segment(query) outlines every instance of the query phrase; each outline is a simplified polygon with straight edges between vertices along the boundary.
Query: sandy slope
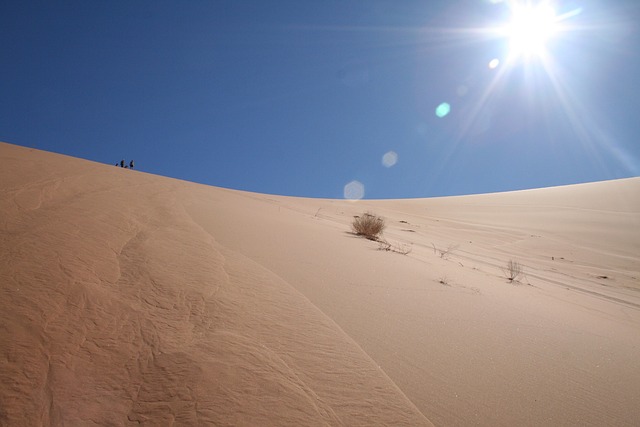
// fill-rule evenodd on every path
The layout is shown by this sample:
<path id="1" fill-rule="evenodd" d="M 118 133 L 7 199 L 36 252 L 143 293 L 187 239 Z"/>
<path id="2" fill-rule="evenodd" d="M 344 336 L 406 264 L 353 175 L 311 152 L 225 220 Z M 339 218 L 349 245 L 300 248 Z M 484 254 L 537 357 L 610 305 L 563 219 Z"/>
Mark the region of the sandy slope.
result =
<path id="1" fill-rule="evenodd" d="M 341 329 L 284 280 L 238 252 L 226 248 L 191 219 L 177 196 L 189 198 L 193 185 L 3 144 L 0 148 L 1 239 L 0 278 L 2 297 L 0 340 L 0 424 L 5 425 L 170 425 L 172 421 L 180 425 L 426 425 L 430 424 L 369 357 Z M 212 201 L 222 192 L 212 190 Z"/>
<path id="2" fill-rule="evenodd" d="M 0 281 L 2 296 L 0 339 L 0 423 L 4 425 L 168 424 L 273 425 L 428 425 L 430 420 L 437 425 L 637 425 L 640 413 L 640 178 L 521 192 L 452 198 L 355 202 L 260 195 L 187 183 L 0 143 Z M 378 244 L 349 234 L 352 217 L 368 210 L 386 217 L 388 241 L 413 248 L 407 256 L 378 250 Z M 508 283 L 501 270 L 510 258 L 523 263 L 526 275 L 516 284 Z M 458 247 L 443 259 L 432 248 Z"/>
<path id="3" fill-rule="evenodd" d="M 220 204 L 204 195 L 184 203 L 194 219 L 226 245 L 259 262 L 295 286 L 348 333 L 372 357 L 412 401 L 435 425 L 636 425 L 640 417 L 640 365 L 636 363 L 640 347 L 640 179 L 627 180 L 516 193 L 442 199 L 356 202 L 285 198 L 229 191 Z M 378 244 L 354 237 L 347 232 L 353 216 L 368 210 L 384 216 L 389 226 L 385 238 L 394 243 L 410 245 L 413 251 L 406 256 L 377 250 Z M 526 275 L 516 286 L 507 282 L 502 270 L 510 258 L 523 263 Z M 434 253 L 432 244 L 439 248 L 460 245 L 446 260 Z M 233 216 L 233 223 L 217 220 Z"/>

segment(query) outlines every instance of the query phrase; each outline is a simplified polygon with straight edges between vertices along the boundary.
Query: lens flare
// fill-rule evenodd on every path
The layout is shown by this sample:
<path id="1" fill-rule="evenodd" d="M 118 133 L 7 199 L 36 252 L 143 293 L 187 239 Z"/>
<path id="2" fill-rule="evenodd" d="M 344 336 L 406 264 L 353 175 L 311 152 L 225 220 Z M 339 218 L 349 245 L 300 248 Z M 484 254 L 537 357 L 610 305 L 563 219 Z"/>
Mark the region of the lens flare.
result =
<path id="1" fill-rule="evenodd" d="M 442 118 L 446 116 L 450 113 L 451 107 L 449 103 L 443 102 L 436 108 L 435 113 L 437 117 Z"/>
<path id="2" fill-rule="evenodd" d="M 389 168 L 393 166 L 397 163 L 398 159 L 398 157 L 397 153 L 393 151 L 388 151 L 390 152 L 385 153 L 382 158 L 382 162 L 383 166 Z"/>
<path id="3" fill-rule="evenodd" d="M 364 184 L 356 180 L 347 183 L 344 187 L 344 198 L 350 200 L 359 200 L 363 198 L 365 193 L 365 189 Z"/>

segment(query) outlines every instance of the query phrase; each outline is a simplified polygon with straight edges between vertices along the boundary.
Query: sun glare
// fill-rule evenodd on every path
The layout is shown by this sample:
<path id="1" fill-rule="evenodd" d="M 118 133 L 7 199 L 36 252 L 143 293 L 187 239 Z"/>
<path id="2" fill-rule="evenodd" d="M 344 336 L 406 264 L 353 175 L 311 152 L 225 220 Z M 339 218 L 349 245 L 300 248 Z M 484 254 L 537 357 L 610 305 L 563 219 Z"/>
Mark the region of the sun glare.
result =
<path id="1" fill-rule="evenodd" d="M 513 58 L 523 56 L 542 55 L 545 50 L 546 43 L 553 37 L 557 30 L 558 18 L 553 8 L 548 3 L 544 2 L 536 5 L 528 3 L 524 4 L 514 4 L 512 7 L 512 15 L 509 23 L 504 29 L 505 35 L 509 42 L 509 55 Z"/>

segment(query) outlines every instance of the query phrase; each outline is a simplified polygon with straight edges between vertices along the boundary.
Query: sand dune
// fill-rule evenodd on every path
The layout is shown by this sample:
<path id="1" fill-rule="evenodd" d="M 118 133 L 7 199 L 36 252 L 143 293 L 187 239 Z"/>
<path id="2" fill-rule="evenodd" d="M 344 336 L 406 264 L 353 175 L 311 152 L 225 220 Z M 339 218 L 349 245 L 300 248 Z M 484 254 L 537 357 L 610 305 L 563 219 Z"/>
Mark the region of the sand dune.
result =
<path id="1" fill-rule="evenodd" d="M 262 195 L 188 183 L 7 144 L 0 144 L 0 280 L 2 296 L 0 339 L 0 425 L 431 425 L 623 425 L 636 425 L 640 419 L 640 191 L 640 178 L 511 193 L 446 198 L 357 202 Z M 385 236 L 389 242 L 412 249 L 408 255 L 378 250 L 378 244 L 350 234 L 352 217 L 369 210 L 383 216 L 388 224 Z M 525 275 L 511 284 L 501 271 L 510 259 L 522 263 Z M 443 258 L 434 247 L 454 249 Z"/>

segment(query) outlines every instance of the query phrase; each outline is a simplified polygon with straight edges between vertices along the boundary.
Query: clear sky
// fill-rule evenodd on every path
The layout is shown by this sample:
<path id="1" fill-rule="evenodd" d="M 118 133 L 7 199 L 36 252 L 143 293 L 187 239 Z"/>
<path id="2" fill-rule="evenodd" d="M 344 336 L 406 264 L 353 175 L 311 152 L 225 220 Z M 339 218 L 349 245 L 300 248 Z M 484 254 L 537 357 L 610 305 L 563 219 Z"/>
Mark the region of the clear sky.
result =
<path id="1" fill-rule="evenodd" d="M 314 197 L 402 198 L 481 193 L 640 176 L 640 0 L 570 0 L 536 6 L 538 2 L 487 0 L 367 0 L 53 1 L 7 0 L 0 2 L 0 140 L 111 164 L 133 158 L 141 171 L 218 186 L 266 193 Z M 551 16 L 551 20 L 532 24 L 522 14 Z"/>

